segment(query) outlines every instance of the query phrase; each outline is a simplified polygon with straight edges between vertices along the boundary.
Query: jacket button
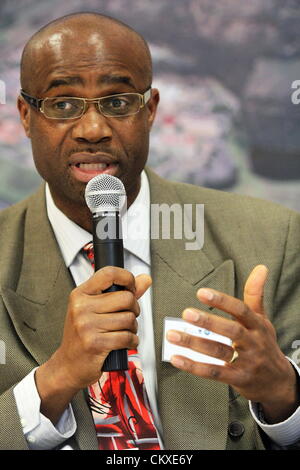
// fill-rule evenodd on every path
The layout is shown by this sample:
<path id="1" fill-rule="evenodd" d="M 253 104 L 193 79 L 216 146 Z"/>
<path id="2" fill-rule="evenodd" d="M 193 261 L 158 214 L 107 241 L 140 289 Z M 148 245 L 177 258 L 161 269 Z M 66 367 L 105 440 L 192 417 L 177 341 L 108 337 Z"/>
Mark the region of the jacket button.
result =
<path id="1" fill-rule="evenodd" d="M 234 421 L 230 423 L 228 427 L 228 434 L 234 439 L 236 439 L 241 438 L 245 431 L 245 427 L 244 426 L 241 422 L 237 421 Z"/>

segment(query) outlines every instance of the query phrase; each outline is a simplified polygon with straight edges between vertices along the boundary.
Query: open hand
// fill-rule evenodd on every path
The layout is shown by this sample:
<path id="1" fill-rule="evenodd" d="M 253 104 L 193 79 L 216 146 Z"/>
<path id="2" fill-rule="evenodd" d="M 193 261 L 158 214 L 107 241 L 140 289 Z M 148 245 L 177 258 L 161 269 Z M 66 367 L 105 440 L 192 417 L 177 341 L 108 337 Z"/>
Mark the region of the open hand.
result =
<path id="1" fill-rule="evenodd" d="M 224 365 L 207 364 L 196 362 L 181 356 L 173 356 L 171 361 L 174 366 L 198 376 L 213 379 L 230 385 L 239 393 L 247 399 L 261 404 L 266 418 L 270 423 L 285 420 L 298 406 L 296 375 L 294 369 L 280 349 L 276 340 L 276 333 L 264 310 L 263 301 L 264 286 L 267 278 L 268 270 L 264 265 L 258 265 L 252 271 L 245 284 L 243 301 L 212 289 L 199 289 L 197 296 L 201 302 L 230 314 L 234 319 L 228 319 L 193 308 L 186 309 L 183 313 L 183 319 L 195 325 L 230 338 L 232 342 L 232 347 L 227 345 L 213 341 L 176 331 L 169 332 L 167 337 L 170 342 L 217 358 L 226 361 Z"/>

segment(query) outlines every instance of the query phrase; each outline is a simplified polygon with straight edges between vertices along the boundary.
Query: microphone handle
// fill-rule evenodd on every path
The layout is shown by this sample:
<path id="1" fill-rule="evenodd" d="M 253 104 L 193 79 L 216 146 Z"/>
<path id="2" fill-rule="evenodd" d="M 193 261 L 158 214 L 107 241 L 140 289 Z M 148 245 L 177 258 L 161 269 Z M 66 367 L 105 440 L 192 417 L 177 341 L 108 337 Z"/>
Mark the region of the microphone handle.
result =
<path id="1" fill-rule="evenodd" d="M 117 212 L 112 215 L 99 215 L 93 218 L 93 238 L 95 271 L 106 266 L 111 266 L 124 267 L 123 241 L 121 231 L 121 223 L 119 213 Z M 127 349 L 119 349 L 110 352 L 104 362 L 102 367 L 102 371 L 107 371 L 128 370 L 128 356 Z M 103 292 L 111 292 L 123 290 L 124 286 L 113 285 L 105 291 Z M 104 226 L 107 230 L 103 231 Z"/>

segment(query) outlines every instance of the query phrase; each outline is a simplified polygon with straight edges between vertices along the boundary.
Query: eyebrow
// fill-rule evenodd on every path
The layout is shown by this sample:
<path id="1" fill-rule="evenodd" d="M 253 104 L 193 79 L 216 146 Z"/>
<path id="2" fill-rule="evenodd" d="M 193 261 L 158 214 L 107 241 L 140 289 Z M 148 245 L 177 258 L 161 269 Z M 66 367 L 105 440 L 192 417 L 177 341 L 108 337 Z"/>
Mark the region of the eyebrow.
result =
<path id="1" fill-rule="evenodd" d="M 111 75 L 107 74 L 98 78 L 98 84 L 125 84 L 129 86 L 135 90 L 135 86 L 130 76 L 122 75 Z M 46 92 L 53 88 L 56 88 L 63 85 L 74 85 L 79 84 L 84 85 L 84 81 L 81 77 L 77 76 L 71 77 L 63 77 L 57 78 L 52 80 L 45 91 Z"/>
<path id="2" fill-rule="evenodd" d="M 128 85 L 133 88 L 135 88 L 134 84 L 131 78 L 131 77 L 123 75 L 105 75 L 101 77 L 100 77 L 98 81 L 98 83 L 103 84 L 124 84 Z"/>
<path id="3" fill-rule="evenodd" d="M 79 77 L 60 77 L 62 78 L 57 78 L 52 80 L 49 85 L 45 91 L 46 92 L 53 88 L 60 87 L 58 86 L 64 85 L 83 84 L 83 80 Z"/>

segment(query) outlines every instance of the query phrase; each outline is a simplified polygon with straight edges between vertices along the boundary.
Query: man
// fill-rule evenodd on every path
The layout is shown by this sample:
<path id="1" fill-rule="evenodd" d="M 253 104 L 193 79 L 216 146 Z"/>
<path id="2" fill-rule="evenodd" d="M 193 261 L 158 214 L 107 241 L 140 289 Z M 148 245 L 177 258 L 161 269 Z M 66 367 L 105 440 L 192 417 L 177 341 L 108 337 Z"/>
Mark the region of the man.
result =
<path id="1" fill-rule="evenodd" d="M 24 48 L 21 69 L 22 91 L 17 103 L 26 135 L 30 138 L 36 167 L 47 184 L 34 196 L 1 213 L 1 304 L 0 315 L 2 340 L 6 343 L 6 364 L 1 366 L 1 449 L 101 448 L 106 436 L 94 430 L 102 420 L 103 408 L 112 404 L 97 401 L 97 382 L 102 387 L 102 365 L 110 350 L 139 348 L 151 410 L 160 446 L 169 449 L 251 449 L 278 446 L 296 445 L 300 437 L 298 370 L 285 356 L 293 351 L 293 341 L 299 338 L 299 244 L 300 215 L 268 203 L 182 184 L 167 183 L 148 170 L 142 173 L 148 154 L 149 135 L 159 100 L 159 91 L 151 88 L 151 58 L 145 41 L 130 28 L 108 17 L 86 13 L 71 15 L 54 21 L 35 34 Z M 145 214 L 139 217 L 148 237 L 140 250 L 129 240 L 125 257 L 125 269 L 108 267 L 94 273 L 82 251 L 91 240 L 91 215 L 84 201 L 85 184 L 95 175 L 103 172 L 118 176 L 123 182 L 127 192 L 129 213 L 138 201 L 146 204 Z M 184 240 L 149 240 L 149 201 L 153 204 L 205 204 L 205 239 L 203 249 L 195 251 L 184 250 Z M 183 310 L 184 320 L 232 339 L 232 346 L 174 331 L 168 334 L 169 341 L 223 360 L 225 365 L 205 364 L 178 356 L 173 357 L 171 363 L 161 361 L 164 317 L 180 317 Z M 113 284 L 124 286 L 123 292 L 104 293 Z M 144 448 L 124 439 L 121 445 Z M 152 305 L 149 289 L 152 273 Z M 113 448 L 120 448 L 111 436 Z M 93 398 L 99 409 L 92 409 Z"/>

